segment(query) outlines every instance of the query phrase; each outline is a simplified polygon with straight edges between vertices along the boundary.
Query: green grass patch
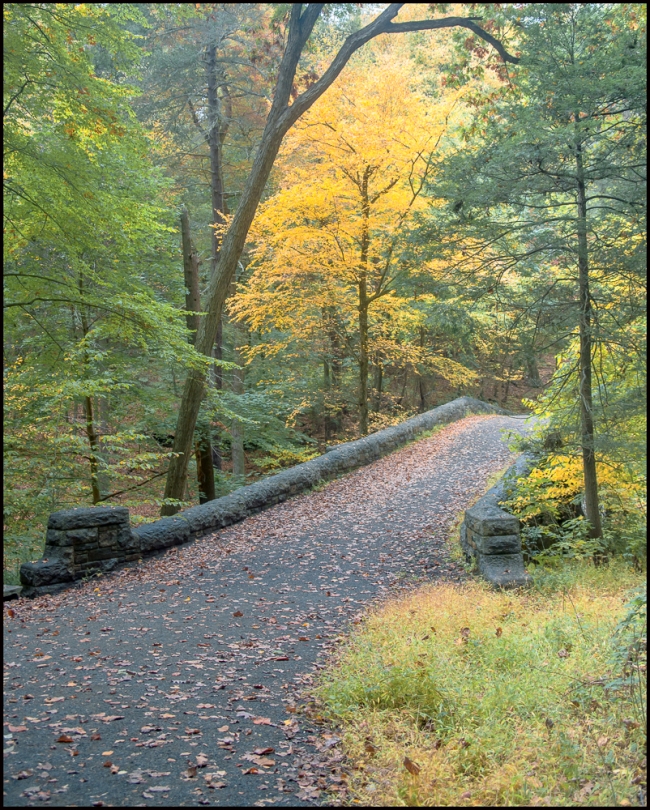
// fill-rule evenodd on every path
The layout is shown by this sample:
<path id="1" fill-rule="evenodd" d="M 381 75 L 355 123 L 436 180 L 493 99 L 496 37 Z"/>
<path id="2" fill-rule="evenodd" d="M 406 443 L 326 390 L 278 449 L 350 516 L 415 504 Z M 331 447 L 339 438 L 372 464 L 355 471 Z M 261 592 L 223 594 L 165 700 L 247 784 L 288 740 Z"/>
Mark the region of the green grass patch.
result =
<path id="1" fill-rule="evenodd" d="M 370 615 L 339 655 L 338 661 L 324 674 L 318 692 L 325 714 L 339 724 L 347 756 L 352 764 L 351 789 L 355 802 L 373 806 L 544 805 L 585 805 L 636 804 L 645 779 L 645 629 L 638 616 L 624 632 L 615 628 L 625 614 L 631 590 L 640 586 L 644 579 L 627 566 L 615 563 L 599 568 L 582 561 L 566 567 L 562 581 L 554 571 L 547 580 L 543 571 L 535 571 L 535 586 L 527 591 L 497 592 L 481 581 L 460 585 L 442 584 L 429 586 Z M 405 767 L 405 756 L 416 766 Z"/>

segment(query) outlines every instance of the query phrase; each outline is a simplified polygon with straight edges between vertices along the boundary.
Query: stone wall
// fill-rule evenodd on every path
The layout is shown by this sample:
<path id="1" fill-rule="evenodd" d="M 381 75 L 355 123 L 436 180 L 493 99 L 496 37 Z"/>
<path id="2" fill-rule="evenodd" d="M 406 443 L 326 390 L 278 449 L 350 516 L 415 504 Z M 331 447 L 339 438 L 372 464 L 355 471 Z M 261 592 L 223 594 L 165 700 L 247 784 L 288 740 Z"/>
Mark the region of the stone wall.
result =
<path id="1" fill-rule="evenodd" d="M 242 520 L 327 480 L 376 460 L 436 426 L 453 422 L 470 414 L 507 413 L 501 409 L 468 397 L 463 397 L 361 439 L 336 446 L 321 456 L 239 489 L 231 494 L 185 510 L 172 517 L 165 518 L 133 529 L 129 526 L 128 510 L 124 507 L 87 507 L 53 513 L 49 519 L 43 560 L 21 565 L 21 581 L 24 587 L 23 595 L 32 596 L 61 590 L 81 578 L 189 541 Z"/>
<path id="2" fill-rule="evenodd" d="M 519 520 L 511 514 L 500 508 L 499 502 L 507 498 L 516 479 L 527 474 L 532 462 L 525 454 L 511 467 L 507 470 L 502 479 L 466 512 L 460 533 L 461 546 L 468 560 L 475 559 L 479 574 L 496 586 L 509 588 L 527 585 L 530 580 L 524 569 Z"/>

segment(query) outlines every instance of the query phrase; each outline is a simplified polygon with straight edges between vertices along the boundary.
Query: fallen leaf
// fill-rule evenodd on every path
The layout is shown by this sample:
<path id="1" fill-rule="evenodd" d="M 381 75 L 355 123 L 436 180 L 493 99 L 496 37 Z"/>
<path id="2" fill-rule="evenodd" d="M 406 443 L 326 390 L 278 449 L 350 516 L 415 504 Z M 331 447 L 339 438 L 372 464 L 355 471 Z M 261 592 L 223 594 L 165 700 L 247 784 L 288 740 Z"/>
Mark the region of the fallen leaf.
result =
<path id="1" fill-rule="evenodd" d="M 258 748 L 254 750 L 254 754 L 262 756 L 262 755 L 271 754 L 275 752 L 275 749 L 271 747 L 267 747 L 263 748 Z"/>
<path id="2" fill-rule="evenodd" d="M 190 765 L 184 773 L 185 778 L 192 778 L 196 777 L 197 770 L 197 766 L 195 765 Z"/>
<path id="3" fill-rule="evenodd" d="M 225 725 L 218 728 L 218 731 L 222 733 L 226 732 L 229 730 L 229 726 L 227 725 Z"/>
<path id="4" fill-rule="evenodd" d="M 21 771 L 14 775 L 12 778 L 16 780 L 20 780 L 28 778 L 32 776 L 34 771 L 30 770 L 21 770 Z"/>
<path id="5" fill-rule="evenodd" d="M 8 609 L 7 610 L 7 614 L 10 618 L 14 618 L 16 616 L 16 612 L 14 609 L 10 608 Z"/>
<path id="6" fill-rule="evenodd" d="M 559 658 L 564 658 L 568 657 L 569 653 L 566 649 L 563 648 L 559 650 L 557 654 Z"/>
<path id="7" fill-rule="evenodd" d="M 495 633 L 496 637 L 501 637 L 501 636 L 503 632 L 501 627 L 497 627 Z"/>
<path id="8" fill-rule="evenodd" d="M 65 699 L 65 697 L 52 697 L 48 698 L 45 698 L 44 703 L 49 704 L 47 705 L 66 700 Z"/>
<path id="9" fill-rule="evenodd" d="M 208 761 L 209 761 L 207 756 L 203 754 L 198 754 L 196 758 L 196 765 L 198 768 L 202 768 L 207 766 Z"/>
<path id="10" fill-rule="evenodd" d="M 103 752 L 102 751 L 102 756 L 109 756 L 113 754 L 113 751 L 111 750 Z"/>
<path id="11" fill-rule="evenodd" d="M 413 775 L 417 776 L 420 772 L 420 766 L 418 765 L 408 757 L 404 757 L 403 763 L 406 769 Z"/>
<path id="12" fill-rule="evenodd" d="M 254 717 L 253 720 L 253 724 L 260 725 L 271 725 L 272 723 L 270 719 L 271 718 L 259 717 Z"/>
<path id="13" fill-rule="evenodd" d="M 243 615 L 243 613 L 242 612 L 238 610 L 232 614 L 234 618 L 235 617 L 242 617 Z"/>
<path id="14" fill-rule="evenodd" d="M 602 736 L 598 738 L 597 742 L 598 748 L 602 748 L 606 747 L 609 741 L 609 738 L 605 736 Z"/>
<path id="15" fill-rule="evenodd" d="M 108 768 L 112 767 L 112 763 L 110 760 L 106 760 L 103 764 L 103 767 Z"/>
<path id="16" fill-rule="evenodd" d="M 8 730 L 13 733 L 17 733 L 24 732 L 28 730 L 28 727 L 27 727 L 23 725 L 18 726 L 8 725 Z"/>
<path id="17" fill-rule="evenodd" d="M 57 740 L 58 743 L 71 743 L 73 742 L 73 738 L 69 735 L 61 734 Z"/>
<path id="18" fill-rule="evenodd" d="M 467 791 L 460 795 L 461 800 L 462 799 L 467 799 L 471 798 L 471 792 Z"/>
<path id="19" fill-rule="evenodd" d="M 101 719 L 105 722 L 110 722 L 118 720 L 124 719 L 125 716 L 117 715 L 113 716 L 105 716 Z"/>
<path id="20" fill-rule="evenodd" d="M 242 771 L 241 773 L 245 775 L 252 774 L 259 774 L 260 772 L 258 768 L 252 767 Z"/>
<path id="21" fill-rule="evenodd" d="M 152 786 L 147 789 L 148 791 L 153 792 L 169 792 L 171 787 L 167 786 Z"/>
<path id="22" fill-rule="evenodd" d="M 101 740 L 101 735 L 97 733 L 93 734 L 90 736 L 91 741 L 97 741 Z"/>

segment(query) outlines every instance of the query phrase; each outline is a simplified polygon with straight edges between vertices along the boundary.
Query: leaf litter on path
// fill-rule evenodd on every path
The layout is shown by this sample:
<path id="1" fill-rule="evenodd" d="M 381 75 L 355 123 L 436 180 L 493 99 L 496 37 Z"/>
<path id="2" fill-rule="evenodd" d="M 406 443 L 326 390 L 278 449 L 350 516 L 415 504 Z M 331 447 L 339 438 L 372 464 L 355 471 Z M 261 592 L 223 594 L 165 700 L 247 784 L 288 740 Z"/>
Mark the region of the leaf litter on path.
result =
<path id="1" fill-rule="evenodd" d="M 488 476 L 514 458 L 500 438 L 502 428 L 521 430 L 523 420 L 500 417 L 469 417 L 327 485 L 322 491 L 306 493 L 197 542 L 53 596 L 17 600 L 5 614 L 5 715 L 11 739 L 5 743 L 7 770 L 14 777 L 6 786 L 5 802 L 16 806 L 34 803 L 132 806 L 145 800 L 172 806 L 196 800 L 205 804 L 216 790 L 224 803 L 259 805 L 261 792 L 278 804 L 344 803 L 346 795 L 344 759 L 338 738 L 313 708 L 310 690 L 327 658 L 351 624 L 361 622 L 367 606 L 424 582 L 441 579 L 458 581 L 466 574 L 450 560 L 445 540 L 458 512 L 483 490 Z M 101 725 L 114 759 L 106 769 L 95 747 Z M 75 741 L 75 757 L 52 741 Z M 25 700 L 29 701 L 29 722 L 22 712 Z M 56 793 L 62 780 L 69 784 L 65 793 Z M 153 784 L 154 776 L 170 780 Z"/>

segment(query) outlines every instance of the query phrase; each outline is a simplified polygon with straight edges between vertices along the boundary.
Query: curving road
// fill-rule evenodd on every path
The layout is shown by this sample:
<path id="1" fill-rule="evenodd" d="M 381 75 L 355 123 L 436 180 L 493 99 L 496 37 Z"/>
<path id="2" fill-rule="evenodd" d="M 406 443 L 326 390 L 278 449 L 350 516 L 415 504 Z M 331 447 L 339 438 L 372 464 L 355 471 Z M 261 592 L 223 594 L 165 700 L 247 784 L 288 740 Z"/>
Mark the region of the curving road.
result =
<path id="1" fill-rule="evenodd" d="M 515 460 L 503 439 L 504 431 L 524 432 L 524 419 L 500 416 L 471 416 L 315 491 L 300 496 L 190 545 L 55 596 L 4 604 L 5 715 L 4 720 L 4 806 L 173 806 L 218 805 L 242 806 L 336 804 L 346 795 L 337 737 L 305 703 L 315 674 L 343 631 L 374 602 L 425 581 L 466 577 L 449 557 L 444 541 L 457 515 L 485 489 L 487 476 Z"/>

